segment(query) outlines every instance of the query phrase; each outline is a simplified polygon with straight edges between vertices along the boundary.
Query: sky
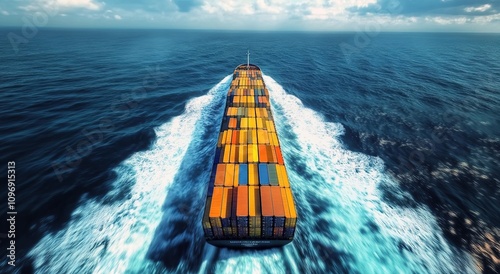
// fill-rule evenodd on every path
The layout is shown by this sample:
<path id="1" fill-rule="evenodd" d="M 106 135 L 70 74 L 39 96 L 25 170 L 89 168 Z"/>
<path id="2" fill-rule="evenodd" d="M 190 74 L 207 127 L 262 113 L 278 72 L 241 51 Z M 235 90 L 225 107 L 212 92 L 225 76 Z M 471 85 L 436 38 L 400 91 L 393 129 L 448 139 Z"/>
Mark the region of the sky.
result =
<path id="1" fill-rule="evenodd" d="M 257 30 L 317 31 L 461 31 L 472 32 L 500 32 L 500 0 L 315 0 L 309 1 L 299 0 L 126 0 L 0 0 L 0 26 L 24 26 L 32 24 L 38 27 L 122 28 L 200 29 Z"/>

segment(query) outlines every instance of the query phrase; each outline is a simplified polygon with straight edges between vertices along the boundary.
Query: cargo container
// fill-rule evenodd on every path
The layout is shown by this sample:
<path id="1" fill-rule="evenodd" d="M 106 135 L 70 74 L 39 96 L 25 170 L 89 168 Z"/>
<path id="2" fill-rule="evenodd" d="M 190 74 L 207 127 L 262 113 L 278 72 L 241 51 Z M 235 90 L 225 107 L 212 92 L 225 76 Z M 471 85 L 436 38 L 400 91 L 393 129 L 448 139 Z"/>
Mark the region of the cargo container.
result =
<path id="1" fill-rule="evenodd" d="M 238 248 L 266 248 L 283 246 L 293 240 L 297 219 L 297 214 L 289 179 L 273 118 L 268 90 L 265 85 L 260 68 L 252 64 L 238 65 L 233 74 L 233 79 L 227 93 L 225 109 L 215 150 L 202 222 L 205 238 L 208 243 L 219 247 Z"/>

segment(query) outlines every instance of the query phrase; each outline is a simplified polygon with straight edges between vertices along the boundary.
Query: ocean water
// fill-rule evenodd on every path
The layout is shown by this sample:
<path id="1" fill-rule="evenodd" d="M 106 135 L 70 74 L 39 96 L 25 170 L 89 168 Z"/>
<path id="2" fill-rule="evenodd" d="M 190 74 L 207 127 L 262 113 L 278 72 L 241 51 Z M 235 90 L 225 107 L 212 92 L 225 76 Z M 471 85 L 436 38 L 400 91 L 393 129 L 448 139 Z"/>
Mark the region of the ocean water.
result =
<path id="1" fill-rule="evenodd" d="M 1 137 L 2 174 L 7 174 L 7 161 L 16 161 L 16 268 L 9 267 L 3 247 L 0 271 L 9 273 L 329 273 L 500 273 L 500 170 L 500 35 L 496 34 L 242 32 L 224 31 L 123 30 L 72 30 L 42 29 L 16 52 L 6 38 L 0 43 Z M 300 218 L 294 241 L 285 247 L 259 251 L 221 249 L 205 244 L 200 220 L 226 93 L 234 67 L 245 62 L 247 48 L 251 51 L 251 62 L 262 68 L 272 101 L 272 107 Z M 12 32 L 21 34 L 21 29 L 0 29 L 1 38 Z M 7 193 L 4 187 L 0 192 L 5 202 Z"/>

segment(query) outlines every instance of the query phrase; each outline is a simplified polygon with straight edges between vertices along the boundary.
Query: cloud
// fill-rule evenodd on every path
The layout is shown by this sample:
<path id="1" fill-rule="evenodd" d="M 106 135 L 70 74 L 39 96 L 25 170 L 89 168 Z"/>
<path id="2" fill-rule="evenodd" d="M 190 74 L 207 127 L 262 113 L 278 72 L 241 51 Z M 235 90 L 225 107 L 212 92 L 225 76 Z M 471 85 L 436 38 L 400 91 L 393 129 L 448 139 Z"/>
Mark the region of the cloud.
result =
<path id="1" fill-rule="evenodd" d="M 484 12 L 490 9 L 491 7 L 491 5 L 490 4 L 486 4 L 478 7 L 468 7 L 464 9 L 464 11 L 469 13 L 472 12 L 476 11 L 477 12 Z"/>
<path id="2" fill-rule="evenodd" d="M 43 0 L 42 3 L 50 8 L 56 9 L 68 9 L 81 8 L 91 10 L 100 10 L 103 5 L 104 4 L 96 2 L 93 0 Z"/>
<path id="3" fill-rule="evenodd" d="M 101 9 L 104 5 L 104 3 L 97 2 L 94 0 L 30 0 L 32 1 L 24 0 L 17 0 L 21 3 L 17 8 L 20 10 L 30 12 L 35 12 L 43 10 L 49 10 L 55 12 L 62 10 L 67 10 L 80 9 L 92 11 L 97 11 Z"/>
<path id="4" fill-rule="evenodd" d="M 471 21 L 471 20 L 465 17 L 459 17 L 447 18 L 438 16 L 434 17 L 429 17 L 425 19 L 428 21 L 429 21 L 437 23 L 441 25 L 461 24 L 464 24 Z"/>
<path id="5" fill-rule="evenodd" d="M 192 10 L 194 8 L 201 6 L 202 2 L 199 0 L 173 0 L 173 1 L 177 6 L 180 12 L 188 12 Z"/>
<path id="6" fill-rule="evenodd" d="M 347 8 L 355 8 L 366 7 L 377 2 L 374 0 L 344 0 L 340 1 L 330 0 L 315 0 L 311 1 L 301 0 L 290 1 L 286 0 L 262 0 L 244 1 L 230 0 L 226 1 L 214 0 L 205 0 L 202 6 L 202 10 L 211 14 L 220 14 L 226 16 L 233 16 L 240 17 L 244 15 L 270 15 L 278 17 L 284 17 L 296 20 L 298 19 L 311 20 L 326 20 L 335 19 L 337 15 L 347 14 Z"/>
<path id="7" fill-rule="evenodd" d="M 356 8 L 349 9 L 351 11 L 362 15 L 371 13 L 380 14 L 393 14 L 416 15 L 426 16 L 429 15 L 452 15 L 456 16 L 474 12 L 483 13 L 478 15 L 486 15 L 498 13 L 500 12 L 500 1 L 490 0 L 407 0 L 377 0 L 377 2 L 366 7 Z"/>
<path id="8" fill-rule="evenodd" d="M 95 26 L 103 26 L 107 24 L 122 25 L 126 27 L 159 28 L 238 29 L 273 30 L 355 30 L 368 24 L 380 26 L 384 30 L 428 30 L 433 26 L 480 26 L 477 30 L 485 30 L 500 31 L 500 0 L 292 0 L 169 0 L 17 0 L 4 2 L 0 11 L 4 24 L 17 24 L 15 14 L 49 11 L 54 14 L 63 13 L 69 15 L 59 20 L 52 20 L 51 24 L 62 26 L 70 25 Z M 127 21 L 126 25 L 117 21 Z M 3 16 L 7 12 L 12 16 Z"/>

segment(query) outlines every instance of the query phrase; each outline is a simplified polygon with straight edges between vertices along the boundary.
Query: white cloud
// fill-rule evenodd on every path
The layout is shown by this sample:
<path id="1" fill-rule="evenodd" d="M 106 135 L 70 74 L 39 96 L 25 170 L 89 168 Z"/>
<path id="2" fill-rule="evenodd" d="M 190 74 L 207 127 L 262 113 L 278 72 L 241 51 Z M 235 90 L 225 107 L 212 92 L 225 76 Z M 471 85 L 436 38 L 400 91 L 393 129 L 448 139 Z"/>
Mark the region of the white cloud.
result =
<path id="1" fill-rule="evenodd" d="M 466 12 L 484 12 L 491 8 L 491 6 L 490 4 L 486 4 L 478 7 L 468 7 L 463 10 Z"/>
<path id="2" fill-rule="evenodd" d="M 95 0 L 41 0 L 42 5 L 54 9 L 66 9 L 81 8 L 91 10 L 100 10 L 104 5 L 103 3 L 95 2 Z"/>
<path id="3" fill-rule="evenodd" d="M 375 4 L 377 0 L 326 0 L 315 0 L 311 1 L 301 0 L 292 1 L 282 0 L 257 0 L 244 2 L 236 0 L 221 1 L 219 0 L 206 0 L 201 8 L 202 11 L 211 14 L 222 14 L 225 16 L 235 16 L 259 14 L 260 15 L 279 15 L 310 20 L 324 20 L 331 19 L 338 15 L 347 13 L 346 9 L 353 7 L 365 7 L 371 4 Z"/>
<path id="4" fill-rule="evenodd" d="M 1 13 L 3 15 L 8 16 L 10 13 L 8 11 L 2 10 Z"/>
<path id="5" fill-rule="evenodd" d="M 181 12 L 175 2 L 171 0 L 150 0 L 145 2 L 158 4 L 151 5 L 138 1 L 133 4 L 115 1 L 97 0 L 21 0 L 12 2 L 25 4 L 20 9 L 29 12 L 48 12 L 52 15 L 63 13 L 68 15 L 63 22 L 70 22 L 75 17 L 86 17 L 89 25 L 96 25 L 99 19 L 110 23 L 117 20 L 125 21 L 134 26 L 148 27 L 227 29 L 282 30 L 355 30 L 369 28 L 378 28 L 382 31 L 387 30 L 426 30 L 436 27 L 444 30 L 449 29 L 472 28 L 474 24 L 486 28 L 498 31 L 500 13 L 494 12 L 495 8 L 494 4 L 462 6 L 461 10 L 470 14 L 466 15 L 461 14 L 436 16 L 430 15 L 416 15 L 369 13 L 358 13 L 350 11 L 377 4 L 378 0 L 248 0 L 193 0 L 198 5 L 194 5 L 187 11 Z M 0 10 L 0 16 L 5 15 L 4 9 L 11 15 L 15 13 L 16 8 L 9 10 L 2 6 Z M 10 17 L 2 16 L 6 22 Z M 154 19 L 155 25 L 151 23 Z"/>
<path id="6" fill-rule="evenodd" d="M 483 24 L 489 23 L 493 21 L 500 21 L 500 13 L 495 14 L 486 16 L 478 16 L 474 18 L 473 18 L 472 22 L 476 23 Z"/>
<path id="7" fill-rule="evenodd" d="M 429 21 L 434 22 L 441 25 L 449 25 L 456 24 L 461 25 L 466 23 L 470 21 L 470 19 L 468 19 L 465 17 L 442 17 L 438 16 L 436 17 L 427 17 L 426 20 Z"/>

